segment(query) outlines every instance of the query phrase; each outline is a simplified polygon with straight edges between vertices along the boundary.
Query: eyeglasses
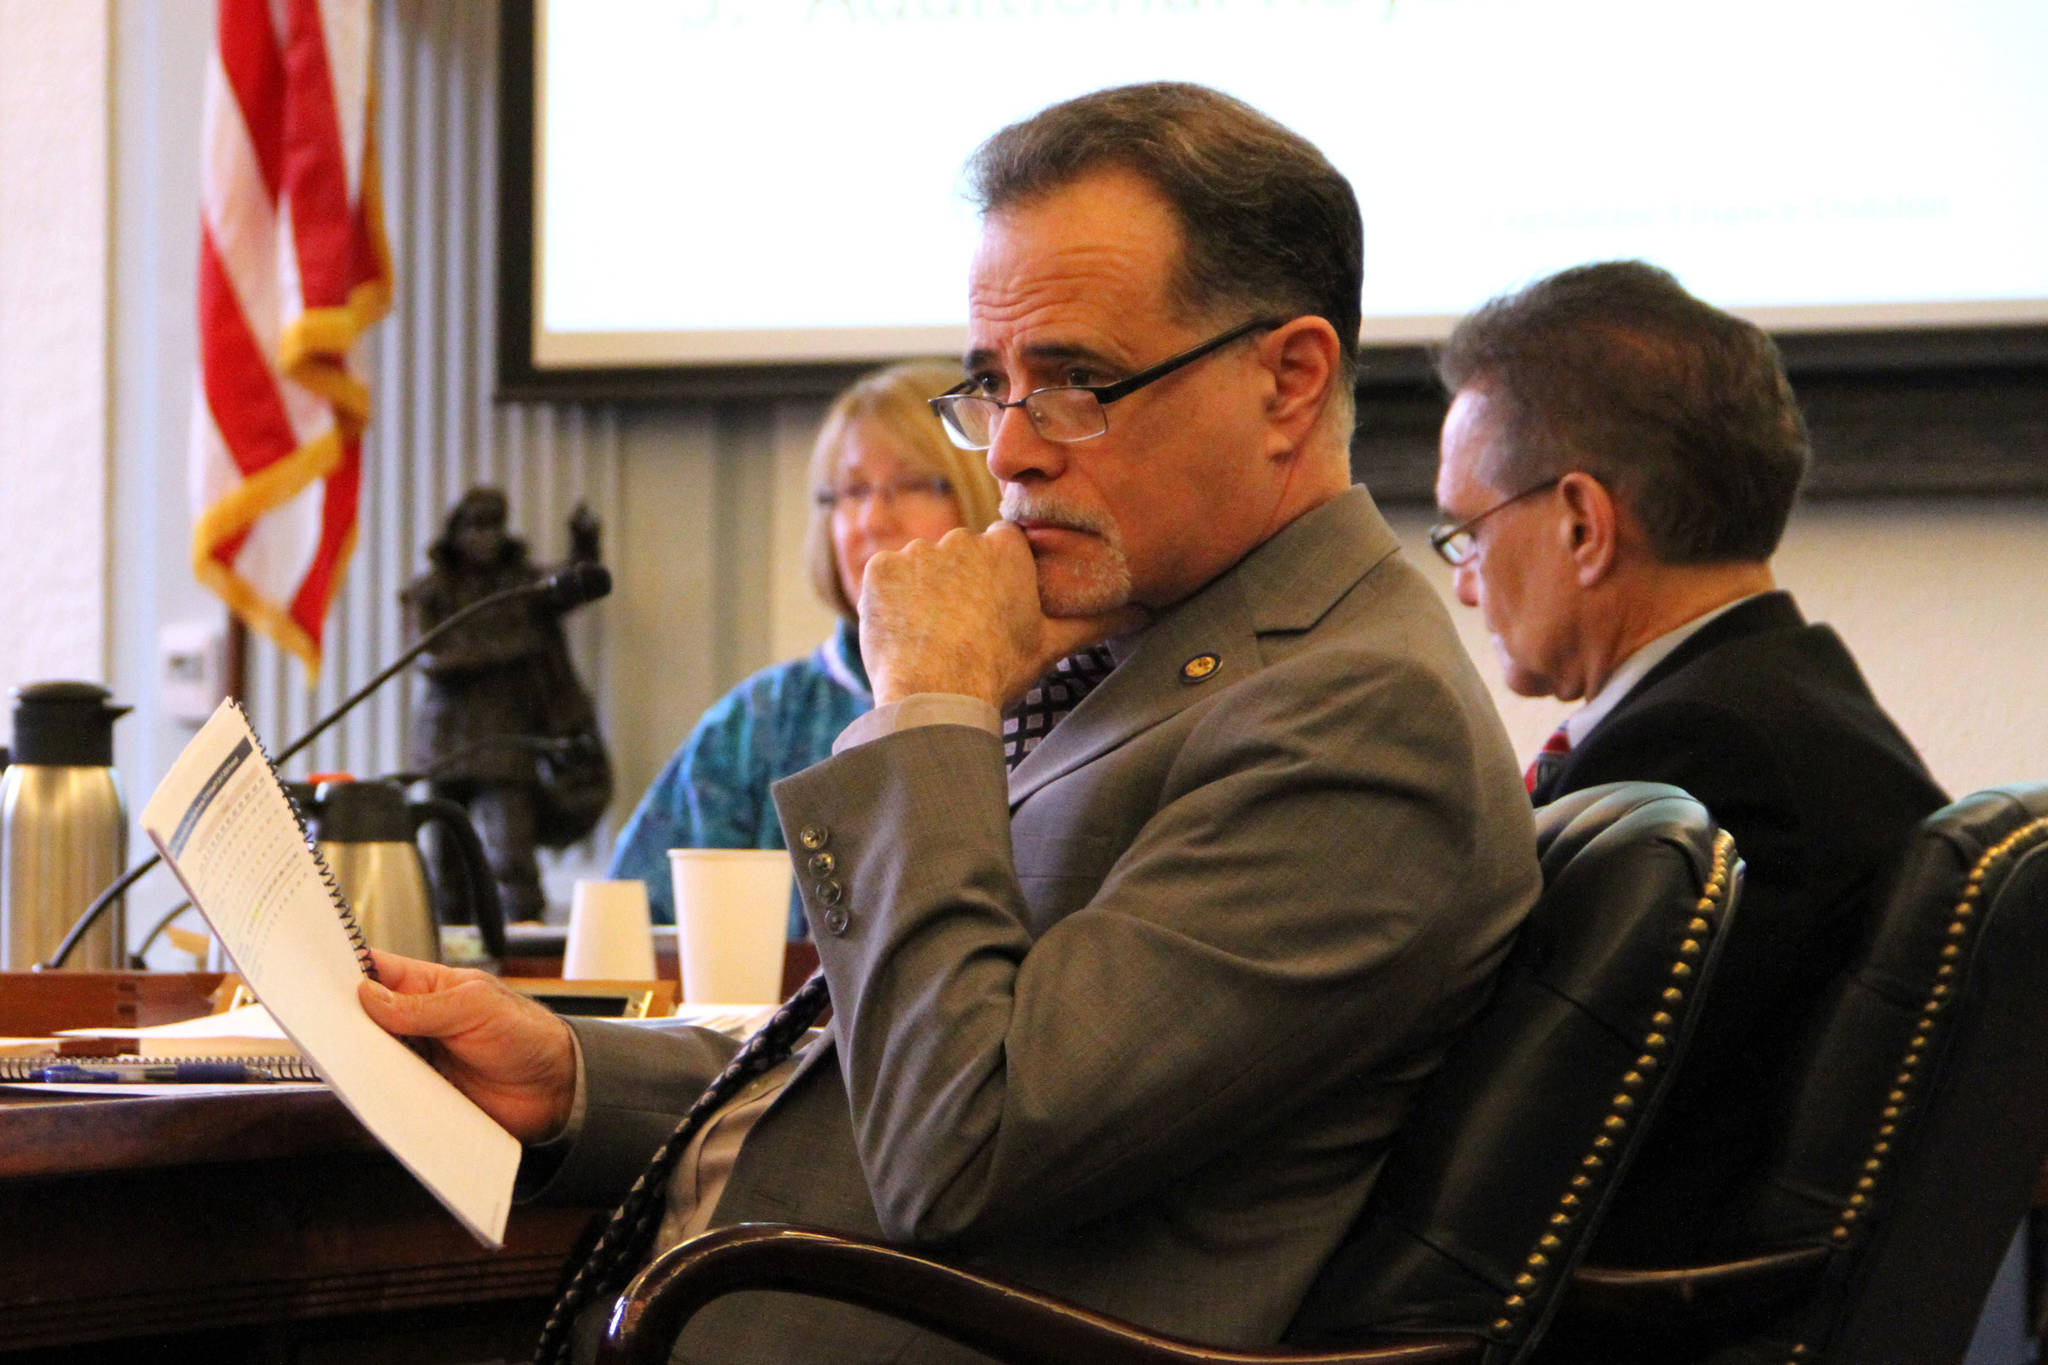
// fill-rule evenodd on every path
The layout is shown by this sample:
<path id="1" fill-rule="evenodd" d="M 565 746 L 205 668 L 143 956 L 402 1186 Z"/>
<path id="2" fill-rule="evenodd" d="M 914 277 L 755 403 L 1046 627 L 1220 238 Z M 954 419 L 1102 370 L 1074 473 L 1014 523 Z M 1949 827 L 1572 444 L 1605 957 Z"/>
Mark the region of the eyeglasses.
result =
<path id="1" fill-rule="evenodd" d="M 1478 555 L 1479 547 L 1473 529 L 1484 519 L 1517 502 L 1545 491 L 1561 482 L 1561 476 L 1556 476 L 1534 485 L 1506 498 L 1472 517 L 1458 523 L 1439 523 L 1428 531 L 1428 540 L 1431 546 L 1446 562 L 1455 567 L 1466 565 Z"/>
<path id="2" fill-rule="evenodd" d="M 812 496 L 815 505 L 828 511 L 844 508 L 853 511 L 863 510 L 870 502 L 879 499 L 885 506 L 929 507 L 952 497 L 954 489 L 948 479 L 938 475 L 904 476 L 880 483 L 854 482 L 842 486 L 817 489 Z"/>
<path id="3" fill-rule="evenodd" d="M 1006 401 L 971 392 L 975 381 L 970 379 L 943 395 L 927 400 L 957 446 L 970 450 L 988 449 L 1004 409 L 1022 408 L 1039 436 L 1063 444 L 1098 438 L 1108 430 L 1105 406 L 1138 390 L 1252 332 L 1281 326 L 1285 318 L 1259 318 L 1242 324 L 1122 380 L 1101 386 L 1056 386 L 1038 389 L 1017 400 Z"/>

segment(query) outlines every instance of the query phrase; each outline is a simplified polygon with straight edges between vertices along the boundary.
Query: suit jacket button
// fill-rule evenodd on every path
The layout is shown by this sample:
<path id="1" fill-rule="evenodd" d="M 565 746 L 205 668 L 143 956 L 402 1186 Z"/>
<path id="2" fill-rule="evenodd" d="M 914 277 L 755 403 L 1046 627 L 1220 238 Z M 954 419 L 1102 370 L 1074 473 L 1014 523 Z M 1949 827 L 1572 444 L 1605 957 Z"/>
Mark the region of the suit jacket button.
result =
<path id="1" fill-rule="evenodd" d="M 836 880 L 828 878 L 819 882 L 813 890 L 819 901 L 828 906 L 837 906 L 844 898 L 844 887 Z"/>
<path id="2" fill-rule="evenodd" d="M 799 840 L 805 850 L 814 852 L 825 847 L 830 838 L 828 828 L 821 826 L 806 826 L 799 833 Z"/>
<path id="3" fill-rule="evenodd" d="M 808 859 L 809 870 L 815 875 L 821 877 L 829 877 L 836 869 L 836 860 L 830 852 L 817 852 Z"/>
<path id="4" fill-rule="evenodd" d="M 823 927 L 835 936 L 844 934 L 850 922 L 850 917 L 844 906 L 833 904 L 822 915 Z"/>

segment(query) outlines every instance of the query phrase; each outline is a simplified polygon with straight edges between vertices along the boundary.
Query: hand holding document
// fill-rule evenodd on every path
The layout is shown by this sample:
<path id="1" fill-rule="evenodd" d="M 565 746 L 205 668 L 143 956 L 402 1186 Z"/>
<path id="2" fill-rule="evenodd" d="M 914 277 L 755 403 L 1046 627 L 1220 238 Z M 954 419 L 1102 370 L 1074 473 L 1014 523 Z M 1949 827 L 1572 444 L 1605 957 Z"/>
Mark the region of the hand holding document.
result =
<path id="1" fill-rule="evenodd" d="M 575 1044 L 565 1023 L 543 1005 L 483 973 L 375 951 L 377 980 L 361 983 L 357 993 L 370 1018 L 393 1035 L 430 1041 L 442 1074 L 511 1134 L 531 1142 L 558 1135 L 569 1120 L 574 1098 L 577 1068 Z"/>
<path id="2" fill-rule="evenodd" d="M 521 1144 L 415 1053 L 365 1016 L 356 994 L 369 964 L 351 913 L 309 842 L 281 785 L 239 708 L 227 701 L 188 744 L 143 810 L 142 823 L 256 995 L 352 1112 L 480 1241 L 501 1246 Z"/>

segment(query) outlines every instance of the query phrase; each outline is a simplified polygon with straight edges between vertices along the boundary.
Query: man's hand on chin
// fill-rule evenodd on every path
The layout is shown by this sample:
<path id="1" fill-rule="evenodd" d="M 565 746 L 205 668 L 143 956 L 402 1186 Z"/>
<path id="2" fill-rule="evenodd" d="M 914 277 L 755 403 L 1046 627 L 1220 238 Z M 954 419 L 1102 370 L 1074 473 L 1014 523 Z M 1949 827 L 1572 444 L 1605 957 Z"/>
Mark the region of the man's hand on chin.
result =
<path id="1" fill-rule="evenodd" d="M 915 541 L 900 551 L 879 553 L 865 565 L 859 608 L 861 650 L 879 706 L 922 692 L 945 692 L 981 698 L 999 710 L 1019 697 L 1061 657 L 1142 623 L 1146 613 L 1133 606 L 1084 617 L 1046 617 L 1040 605 L 1037 571 L 1029 543 L 1015 525 L 999 521 L 981 534 L 957 528 L 937 543 Z"/>

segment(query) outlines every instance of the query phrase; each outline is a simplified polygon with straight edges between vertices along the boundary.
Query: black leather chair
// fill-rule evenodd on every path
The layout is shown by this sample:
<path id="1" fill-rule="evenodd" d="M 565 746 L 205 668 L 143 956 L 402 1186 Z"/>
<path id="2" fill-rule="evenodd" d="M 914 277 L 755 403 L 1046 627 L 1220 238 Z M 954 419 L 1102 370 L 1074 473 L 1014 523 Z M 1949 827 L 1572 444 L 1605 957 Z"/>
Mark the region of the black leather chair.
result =
<path id="1" fill-rule="evenodd" d="M 1581 1269 L 1566 1296 L 1560 1338 L 1629 1343 L 1630 1349 L 1585 1357 L 1750 1365 L 1938 1365 L 1963 1359 L 1982 1302 L 2015 1228 L 2030 1205 L 2048 1146 L 2048 782 L 1970 795 L 1924 820 L 1867 941 L 1815 1016 L 1779 1118 L 1766 1171 L 1731 1209 L 1716 1242 L 1726 1257 L 1710 1263 L 1649 1269 Z"/>
<path id="2" fill-rule="evenodd" d="M 1283 1349 L 1235 1350 L 1174 1341 L 1014 1286 L 999 1283 L 905 1250 L 807 1229 L 760 1225 L 720 1229 L 664 1253 L 629 1286 L 613 1313 L 599 1359 L 617 1362 L 663 1362 L 686 1320 L 707 1301 L 739 1289 L 774 1289 L 832 1297 L 889 1313 L 1015 1365 L 1185 1365 L 1189 1362 L 1314 1362 L 1320 1365 L 1503 1365 L 1520 1359 L 1537 1336 L 1674 1068 L 1737 895 L 1742 865 L 1698 804 L 1674 788 L 1619 783 L 1572 796 L 1542 812 L 1541 848 L 1547 886 L 1509 957 L 1494 997 L 1420 1095 L 1353 1233 L 1312 1289 Z"/>

